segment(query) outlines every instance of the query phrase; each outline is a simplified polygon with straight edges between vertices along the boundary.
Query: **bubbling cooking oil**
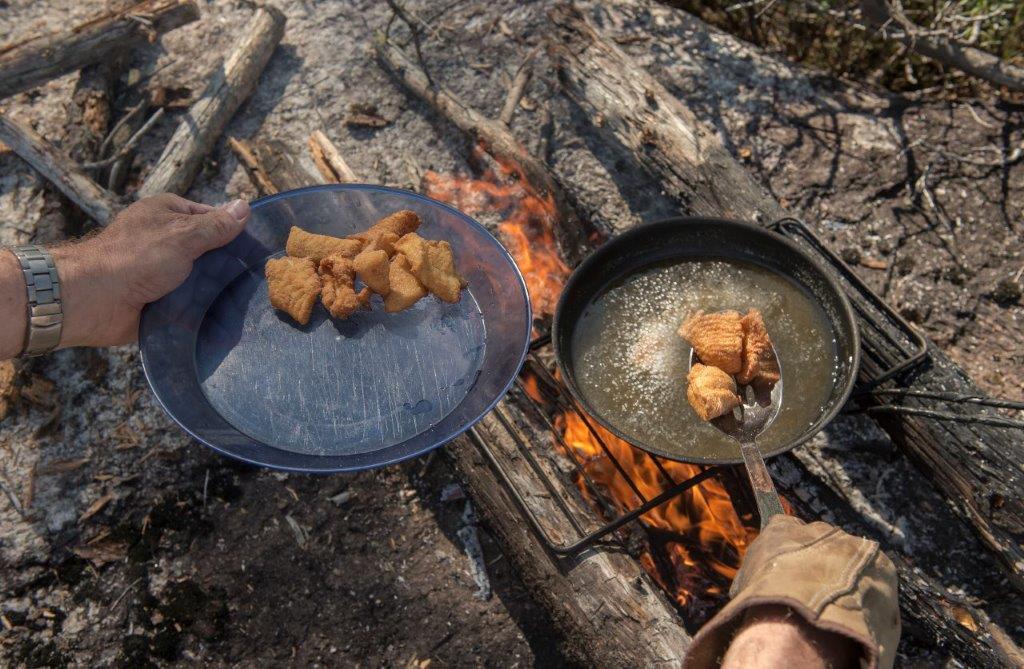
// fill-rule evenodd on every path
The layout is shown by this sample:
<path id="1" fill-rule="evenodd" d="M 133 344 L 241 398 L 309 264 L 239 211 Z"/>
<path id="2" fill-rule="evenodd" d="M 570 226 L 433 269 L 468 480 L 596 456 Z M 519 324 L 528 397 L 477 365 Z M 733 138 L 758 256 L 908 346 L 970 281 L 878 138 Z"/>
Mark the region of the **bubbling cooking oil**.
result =
<path id="1" fill-rule="evenodd" d="M 757 439 L 761 452 L 771 452 L 804 434 L 819 418 L 837 380 L 836 345 L 833 332 L 822 308 L 795 282 L 753 263 L 714 259 L 688 259 L 653 265 L 610 285 L 584 312 L 573 331 L 571 352 L 578 388 L 594 408 L 633 442 L 646 444 L 660 451 L 678 454 L 680 458 L 711 459 L 740 458 L 739 445 L 711 425 L 699 419 L 686 399 L 686 380 L 691 346 L 676 333 L 680 325 L 692 312 L 760 309 L 781 364 L 784 382 L 782 407 L 774 423 Z"/>

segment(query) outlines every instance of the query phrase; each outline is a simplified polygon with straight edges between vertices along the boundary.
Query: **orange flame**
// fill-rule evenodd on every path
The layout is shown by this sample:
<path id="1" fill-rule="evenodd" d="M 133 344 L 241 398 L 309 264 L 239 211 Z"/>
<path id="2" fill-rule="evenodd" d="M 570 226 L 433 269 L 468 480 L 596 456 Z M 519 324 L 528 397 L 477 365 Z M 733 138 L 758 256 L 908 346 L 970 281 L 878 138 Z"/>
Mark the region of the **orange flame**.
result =
<path id="1" fill-rule="evenodd" d="M 423 177 L 425 195 L 446 202 L 469 214 L 493 213 L 504 217 L 498 228 L 503 240 L 525 279 L 535 315 L 539 317 L 552 315 L 560 292 L 570 272 L 560 256 L 553 229 L 557 216 L 557 210 L 551 194 L 541 196 L 527 181 L 518 169 L 498 164 L 496 168 L 486 170 L 479 178 L 443 176 L 433 171 L 426 172 Z M 479 161 L 483 161 L 481 148 L 477 146 L 474 150 Z"/>
<path id="2" fill-rule="evenodd" d="M 640 557 L 641 564 L 654 580 L 683 606 L 696 596 L 718 596 L 725 592 L 750 541 L 756 537 L 757 530 L 746 527 L 736 513 L 725 488 L 715 479 L 710 479 L 643 515 L 642 521 L 651 531 L 657 556 L 646 550 Z M 426 172 L 423 180 L 426 194 L 472 214 L 497 214 L 503 218 L 498 227 L 507 247 L 525 277 L 536 316 L 551 315 L 570 271 L 559 255 L 553 228 L 559 214 L 551 197 L 538 194 L 516 167 L 499 164 L 493 169 L 486 169 L 479 179 Z M 566 442 L 584 464 L 584 470 L 604 496 L 613 499 L 619 513 L 635 508 L 641 503 L 579 414 L 569 412 L 555 417 L 556 428 L 562 431 Z M 594 424 L 597 434 L 647 499 L 654 498 L 673 484 L 663 476 L 652 457 Z M 664 460 L 663 468 L 678 483 L 699 473 L 700 467 Z M 546 403 L 533 373 L 521 375 L 527 394 L 542 404 Z M 600 510 L 584 477 L 576 481 L 587 501 Z M 477 163 L 485 161 L 481 147 L 474 149 Z"/>

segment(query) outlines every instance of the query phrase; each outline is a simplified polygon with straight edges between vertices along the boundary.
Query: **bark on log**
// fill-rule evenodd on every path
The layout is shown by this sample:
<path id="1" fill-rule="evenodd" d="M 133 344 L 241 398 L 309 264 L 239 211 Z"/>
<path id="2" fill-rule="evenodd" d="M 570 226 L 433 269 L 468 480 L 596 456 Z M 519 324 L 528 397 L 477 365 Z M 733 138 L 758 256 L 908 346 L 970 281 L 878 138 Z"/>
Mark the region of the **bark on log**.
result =
<path id="1" fill-rule="evenodd" d="M 608 40 L 603 39 L 576 10 L 562 6 L 550 14 L 556 31 L 549 50 L 559 66 L 564 90 L 607 135 L 630 150 L 645 167 L 694 214 L 742 218 L 767 223 L 785 215 L 780 205 L 734 160 L 711 132 L 657 81 Z M 877 421 L 973 528 L 986 547 L 998 557 L 1006 573 L 1018 587 L 1024 587 L 1024 477 L 1019 464 L 1019 438 L 1013 432 L 992 427 L 929 420 L 918 416 L 890 415 Z M 929 341 L 929 365 L 901 380 L 909 387 L 983 396 L 962 370 Z M 871 349 L 865 340 L 863 370 L 871 373 L 891 352 Z M 878 399 L 879 406 L 893 398 Z M 908 399 L 903 404 L 922 404 Z"/>
<path id="2" fill-rule="evenodd" d="M 241 104 L 253 91 L 263 70 L 284 33 L 285 16 L 274 7 L 260 7 L 255 12 L 233 52 L 226 58 L 198 100 L 191 106 L 140 189 L 137 197 L 143 197 L 163 192 L 186 193 L 205 156 L 213 147 L 225 127 Z"/>
<path id="3" fill-rule="evenodd" d="M 106 61 L 114 52 L 154 41 L 159 35 L 199 19 L 199 9 L 195 0 L 145 0 L 128 9 L 105 14 L 62 33 L 35 36 L 0 49 L 0 99 L 31 88 L 52 79 L 89 65 Z"/>
<path id="4" fill-rule="evenodd" d="M 565 651 L 583 665 L 606 667 L 680 667 L 691 640 L 675 611 L 633 558 L 616 548 L 596 548 L 564 560 L 555 559 L 525 521 L 518 506 L 484 458 L 473 438 L 482 439 L 529 501 L 550 536 L 562 542 L 575 535 L 567 520 L 560 514 L 555 501 L 518 452 L 506 428 L 491 414 L 475 427 L 470 436 L 457 438 L 445 450 L 476 505 L 534 598 L 546 607 L 565 639 Z M 559 495 L 580 518 L 593 514 L 570 492 L 559 490 Z M 509 412 L 508 398 L 500 403 L 495 412 Z M 563 478 L 556 474 L 550 478 L 559 483 Z"/>
<path id="5" fill-rule="evenodd" d="M 448 90 L 435 84 L 425 72 L 400 49 L 379 37 L 376 44 L 377 55 L 383 66 L 409 90 L 442 116 L 480 144 L 489 154 L 503 164 L 517 166 L 524 180 L 532 186 L 542 198 L 550 198 L 560 222 L 555 228 L 571 238 L 563 237 L 559 239 L 563 257 L 572 265 L 579 261 L 586 246 L 586 227 L 577 214 L 572 201 L 543 161 L 529 153 L 504 124 L 490 119 L 464 104 Z"/>
<path id="6" fill-rule="evenodd" d="M 281 142 L 274 140 L 246 140 L 229 137 L 228 143 L 244 167 L 250 179 L 262 196 L 270 195 L 283 191 L 326 182 L 302 167 L 297 157 Z"/>
<path id="7" fill-rule="evenodd" d="M 101 225 L 106 225 L 122 205 L 117 198 L 99 186 L 73 162 L 32 129 L 0 113 L 0 140 L 52 183 L 84 212 Z"/>
<path id="8" fill-rule="evenodd" d="M 961 70 L 969 74 L 1014 91 L 1024 91 L 1024 68 L 1009 63 L 993 54 L 946 37 L 929 34 L 926 30 L 910 21 L 903 13 L 893 8 L 887 0 L 861 0 L 860 4 L 862 17 L 870 24 L 878 28 L 882 38 L 897 40 L 916 53 Z"/>

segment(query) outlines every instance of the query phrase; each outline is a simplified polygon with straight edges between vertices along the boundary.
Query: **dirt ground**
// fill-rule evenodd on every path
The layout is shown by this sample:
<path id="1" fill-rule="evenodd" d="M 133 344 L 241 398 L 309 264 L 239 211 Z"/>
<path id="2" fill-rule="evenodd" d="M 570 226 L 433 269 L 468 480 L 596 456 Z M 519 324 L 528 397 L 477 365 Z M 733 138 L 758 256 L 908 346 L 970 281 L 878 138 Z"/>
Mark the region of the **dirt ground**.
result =
<path id="1" fill-rule="evenodd" d="M 460 531 L 476 526 L 443 455 L 352 477 L 287 476 L 233 464 L 192 442 L 166 418 L 147 389 L 135 346 L 105 351 L 65 351 L 31 362 L 23 372 L 29 390 L 0 426 L 0 664 L 12 666 L 164 666 L 181 663 L 305 666 L 550 666 L 564 661 L 544 612 L 532 603 L 483 527 L 478 528 L 493 595 L 482 599 Z M 754 77 L 723 36 L 691 30 L 676 12 L 644 2 L 625 2 L 601 11 L 584 2 L 593 19 L 722 135 L 727 144 L 774 193 L 808 221 L 911 321 L 928 333 L 990 393 L 1020 399 L 1024 392 L 1024 309 L 1020 296 L 1024 266 L 1024 161 L 1011 156 L 1024 145 L 1024 109 L 992 100 L 904 103 L 874 91 L 852 91 L 777 61 L 768 78 Z M 240 109 L 225 134 L 280 139 L 301 150 L 310 131 L 323 129 L 365 180 L 417 190 L 423 171 L 470 172 L 465 139 L 400 90 L 367 52 L 372 33 L 385 27 L 390 13 L 383 2 L 279 0 L 290 22 L 254 96 Z M 609 230 L 678 211 L 630 160 L 605 143 L 573 106 L 557 95 L 557 80 L 542 59 L 513 129 L 530 145 L 537 144 L 537 110 L 547 102 L 554 118 L 551 163 L 597 226 Z M 543 33 L 548 2 L 508 2 L 407 3 L 436 27 L 424 50 L 435 76 L 484 113 L 496 115 L 514 70 Z M 248 1 L 202 2 L 204 20 L 174 32 L 136 59 L 152 85 L 185 86 L 196 96 L 251 11 Z M 0 152 L 0 243 L 61 237 L 67 211 L 43 182 L 10 152 Z M 0 3 L 0 40 L 67 25 L 95 12 L 92 2 L 9 0 Z M 74 75 L 5 101 L 6 111 L 59 144 Z M 207 203 L 256 195 L 241 167 L 221 140 L 188 195 Z M 169 113 L 144 140 L 131 181 L 136 185 L 176 126 L 178 113 Z M 352 103 L 373 104 L 389 123 L 381 129 L 351 128 L 343 124 Z M 876 487 L 874 479 L 864 483 L 865 502 L 887 508 Z"/>

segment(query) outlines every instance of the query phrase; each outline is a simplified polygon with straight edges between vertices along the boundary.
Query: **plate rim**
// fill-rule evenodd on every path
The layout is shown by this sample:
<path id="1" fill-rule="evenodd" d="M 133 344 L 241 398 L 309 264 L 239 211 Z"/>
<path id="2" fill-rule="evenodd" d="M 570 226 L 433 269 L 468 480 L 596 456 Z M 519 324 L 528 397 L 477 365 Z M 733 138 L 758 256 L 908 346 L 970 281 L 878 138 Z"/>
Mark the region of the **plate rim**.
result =
<path id="1" fill-rule="evenodd" d="M 146 347 L 143 333 L 148 311 L 164 297 L 145 305 L 139 320 L 138 342 L 141 364 L 147 384 L 161 409 L 180 428 L 193 439 L 214 451 L 235 460 L 267 469 L 299 473 L 322 474 L 355 472 L 385 467 L 423 455 L 445 445 L 463 434 L 490 413 L 507 394 L 516 380 L 529 351 L 533 326 L 533 310 L 528 287 L 520 269 L 509 251 L 492 232 L 471 216 L 448 204 L 407 189 L 362 183 L 318 184 L 280 192 L 255 199 L 248 203 L 253 210 L 289 196 L 318 191 L 374 191 L 403 195 L 447 210 L 479 231 L 498 249 L 500 254 L 511 266 L 526 307 L 525 329 L 515 371 L 482 411 L 459 427 L 445 435 L 441 440 L 430 443 L 418 450 L 375 462 L 351 466 L 344 465 L 319 468 L 270 464 L 232 452 L 198 435 L 178 418 L 168 407 L 153 381 L 151 370 L 147 360 Z M 236 431 L 252 441 L 268 448 L 282 450 L 244 433 L 224 418 Z M 301 454 L 304 458 L 314 459 L 345 458 L 349 456 Z M 393 449 L 420 435 L 422 431 L 407 439 L 387 447 Z M 192 341 L 191 346 L 194 357 L 196 341 Z M 245 266 L 238 275 L 252 267 Z M 217 415 L 223 416 L 213 408 Z"/>

